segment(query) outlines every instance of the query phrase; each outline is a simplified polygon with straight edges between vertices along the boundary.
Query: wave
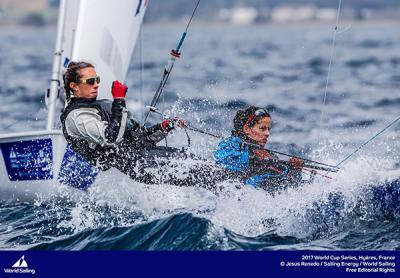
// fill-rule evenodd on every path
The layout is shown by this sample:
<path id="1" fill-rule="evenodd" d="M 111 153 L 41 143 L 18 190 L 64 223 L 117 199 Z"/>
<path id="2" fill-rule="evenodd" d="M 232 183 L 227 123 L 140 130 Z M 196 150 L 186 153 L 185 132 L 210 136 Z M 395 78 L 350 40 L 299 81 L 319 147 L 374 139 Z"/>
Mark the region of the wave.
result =
<path id="1" fill-rule="evenodd" d="M 31 250 L 202 250 L 268 250 L 287 249 L 291 250 L 304 249 L 385 249 L 400 249 L 400 180 L 395 180 L 390 182 L 364 189 L 356 198 L 354 202 L 350 201 L 344 192 L 331 192 L 326 196 L 307 204 L 300 210 L 293 206 L 286 211 L 282 211 L 282 216 L 266 214 L 257 220 L 260 234 L 243 234 L 229 227 L 232 223 L 222 226 L 215 208 L 211 217 L 204 212 L 190 213 L 177 212 L 167 216 L 135 225 L 91 228 L 30 247 Z M 377 234 L 385 233 L 383 237 L 391 240 L 383 244 L 374 240 Z M 246 202 L 246 196 L 242 195 L 236 202 Z M 251 227 L 250 223 L 243 221 L 239 225 Z M 243 215 L 237 215 L 237 221 L 241 219 Z"/>
<path id="2" fill-rule="evenodd" d="M 159 192 L 155 189 L 144 189 L 149 195 L 135 196 L 141 199 L 158 194 L 165 197 L 162 202 L 145 203 L 139 204 L 137 200 L 128 205 L 123 197 L 113 200 L 116 196 L 106 192 L 76 201 L 59 200 L 45 203 L 38 203 L 34 206 L 23 204 L 16 206 L 2 206 L 1 211 L 5 225 L 17 227 L 4 245 L 9 247 L 35 250 L 269 250 L 286 249 L 290 250 L 307 249 L 375 249 L 392 250 L 400 248 L 400 180 L 396 179 L 389 182 L 345 190 L 325 183 L 331 189 L 321 188 L 314 184 L 284 192 L 274 196 L 250 189 L 227 191 L 218 197 L 199 193 L 187 196 L 190 192 L 179 192 L 179 188 L 164 188 L 167 192 Z M 382 241 L 375 241 L 378 233 Z"/>
<path id="3" fill-rule="evenodd" d="M 104 227 L 86 230 L 63 239 L 37 245 L 31 248 L 33 250 L 202 250 L 207 248 L 208 241 L 206 240 L 209 222 L 205 220 L 186 213 L 187 214 L 179 214 L 137 225 L 125 227 Z"/>

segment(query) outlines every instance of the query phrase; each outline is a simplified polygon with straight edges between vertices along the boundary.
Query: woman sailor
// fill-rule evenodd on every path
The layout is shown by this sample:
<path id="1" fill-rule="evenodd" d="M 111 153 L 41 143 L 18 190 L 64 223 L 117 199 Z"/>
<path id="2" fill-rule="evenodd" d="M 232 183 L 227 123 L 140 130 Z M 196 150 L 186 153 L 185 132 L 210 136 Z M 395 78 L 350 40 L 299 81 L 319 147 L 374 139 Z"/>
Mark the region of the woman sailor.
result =
<path id="1" fill-rule="evenodd" d="M 137 121 L 128 117 L 125 101 L 127 90 L 126 86 L 117 81 L 113 82 L 111 90 L 113 101 L 105 100 L 97 100 L 100 78 L 92 64 L 85 62 L 71 62 L 63 76 L 67 98 L 67 105 L 61 115 L 61 120 L 64 136 L 75 152 L 79 154 L 93 164 L 104 170 L 114 167 L 133 178 L 140 180 L 141 178 L 135 166 L 141 151 L 154 149 L 157 143 L 166 137 L 170 131 L 185 124 L 182 120 L 177 119 L 165 120 L 161 123 L 149 128 L 142 127 Z"/>
<path id="2" fill-rule="evenodd" d="M 254 187 L 260 187 L 268 191 L 273 192 L 286 186 L 296 184 L 301 181 L 301 169 L 304 165 L 304 161 L 298 158 L 292 157 L 287 164 L 279 161 L 277 156 L 268 151 L 264 147 L 268 140 L 272 124 L 272 120 L 270 114 L 264 109 L 250 105 L 246 110 L 238 110 L 233 120 L 234 126 L 231 136 L 221 141 L 213 154 L 217 164 L 232 172 L 239 174 L 244 182 Z"/>

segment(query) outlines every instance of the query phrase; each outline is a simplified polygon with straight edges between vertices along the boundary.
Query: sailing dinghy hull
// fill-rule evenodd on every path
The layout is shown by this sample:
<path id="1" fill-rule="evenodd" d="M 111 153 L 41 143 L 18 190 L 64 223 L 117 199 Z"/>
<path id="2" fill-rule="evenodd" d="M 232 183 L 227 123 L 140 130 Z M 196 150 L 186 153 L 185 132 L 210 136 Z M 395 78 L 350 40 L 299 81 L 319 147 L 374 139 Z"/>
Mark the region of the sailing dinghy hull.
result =
<path id="1" fill-rule="evenodd" d="M 39 194 L 51 195 L 56 189 L 57 185 L 55 178 L 58 172 L 57 165 L 61 165 L 63 152 L 61 150 L 65 148 L 66 143 L 61 132 L 56 131 L 50 132 L 44 131 L 42 132 L 32 132 L 9 134 L 0 137 L 1 160 L 0 175 L 0 190 L 3 201 L 22 201 L 33 198 Z"/>
<path id="2" fill-rule="evenodd" d="M 32 132 L 9 134 L 0 136 L 0 157 L 1 161 L 0 174 L 0 185 L 1 199 L 6 202 L 21 201 L 29 201 L 41 196 L 47 197 L 55 195 L 61 190 L 71 190 L 71 188 L 87 189 L 95 180 L 98 173 L 94 167 L 74 153 L 67 144 L 61 131 L 49 131 Z"/>

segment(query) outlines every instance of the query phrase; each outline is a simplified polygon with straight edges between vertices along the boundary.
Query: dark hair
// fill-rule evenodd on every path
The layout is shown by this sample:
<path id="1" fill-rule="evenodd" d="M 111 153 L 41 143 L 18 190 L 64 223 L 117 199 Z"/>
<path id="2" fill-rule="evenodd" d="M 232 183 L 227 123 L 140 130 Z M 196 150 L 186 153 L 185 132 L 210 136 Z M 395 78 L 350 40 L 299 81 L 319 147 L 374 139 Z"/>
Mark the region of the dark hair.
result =
<path id="1" fill-rule="evenodd" d="M 246 124 L 251 127 L 252 126 L 256 124 L 261 118 L 267 117 L 271 117 L 269 113 L 264 109 L 259 107 L 253 106 L 251 106 L 244 110 L 238 110 L 233 120 L 234 128 L 233 126 L 232 133 L 231 131 L 232 136 L 244 136 L 243 132 L 243 128 Z M 256 111 L 258 111 L 259 110 L 263 110 L 266 112 L 259 115 L 255 115 Z"/>
<path id="2" fill-rule="evenodd" d="M 82 77 L 79 70 L 84 68 L 88 68 L 89 67 L 94 68 L 94 66 L 90 63 L 82 61 L 75 62 L 71 61 L 68 65 L 67 69 L 63 75 L 64 87 L 65 88 L 67 101 L 69 101 L 71 95 L 71 91 L 73 93 L 70 87 L 70 83 L 74 82 L 75 83 L 79 84 L 80 80 Z"/>

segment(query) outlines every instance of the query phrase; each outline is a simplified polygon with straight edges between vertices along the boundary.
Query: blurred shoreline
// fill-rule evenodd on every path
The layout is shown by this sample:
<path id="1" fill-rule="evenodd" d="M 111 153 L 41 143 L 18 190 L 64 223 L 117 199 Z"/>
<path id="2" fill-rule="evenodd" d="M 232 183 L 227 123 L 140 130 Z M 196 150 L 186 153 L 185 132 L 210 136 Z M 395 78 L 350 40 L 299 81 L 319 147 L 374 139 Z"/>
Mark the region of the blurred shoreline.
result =
<path id="1" fill-rule="evenodd" d="M 241 28 L 250 27 L 260 27 L 264 26 L 268 27 L 291 26 L 307 27 L 320 26 L 326 26 L 334 28 L 336 23 L 337 22 L 331 21 L 313 21 L 291 22 L 260 22 L 249 24 L 236 24 L 224 22 L 200 20 L 196 20 L 191 28 L 202 27 L 216 27 L 214 28 L 223 27 Z M 400 19 L 387 19 L 381 18 L 383 19 L 355 20 L 350 20 L 348 19 L 339 21 L 339 26 L 343 25 L 346 26 L 352 25 L 356 26 L 369 25 L 396 25 L 400 26 Z M 0 22 L 0 30 L 13 29 L 46 28 L 56 28 L 56 24 L 46 24 L 38 26 L 36 25 L 29 25 L 21 24 L 17 22 Z M 183 21 L 161 21 L 157 22 L 146 22 L 143 24 L 143 28 L 170 27 L 184 27 L 187 22 Z"/>
<path id="2" fill-rule="evenodd" d="M 276 25 L 282 24 L 286 25 L 323 24 L 335 24 L 338 10 L 335 6 L 327 7 L 315 5 L 308 3 L 293 5 L 283 1 L 278 5 L 269 7 L 266 3 L 260 7 L 252 6 L 248 2 L 248 6 L 242 5 L 231 6 L 227 5 L 221 5 L 212 9 L 208 6 L 201 7 L 194 19 L 199 25 L 208 25 L 212 26 L 229 25 L 245 26 L 258 25 Z M 54 5 L 42 8 L 37 7 L 33 10 L 23 6 L 13 8 L 0 3 L 0 27 L 9 26 L 27 26 L 40 27 L 57 25 L 59 13 L 58 6 Z M 400 22 L 400 4 L 384 5 L 378 8 L 373 8 L 367 5 L 361 7 L 354 5 L 348 5 L 341 8 L 339 21 L 364 22 L 381 22 L 388 21 L 396 23 Z M 186 24 L 190 17 L 192 10 L 188 9 L 190 5 L 186 3 L 171 11 L 171 6 L 176 6 L 176 3 L 171 3 L 166 10 L 160 10 L 166 3 L 160 3 L 148 6 L 144 19 L 144 25 L 175 25 Z"/>

